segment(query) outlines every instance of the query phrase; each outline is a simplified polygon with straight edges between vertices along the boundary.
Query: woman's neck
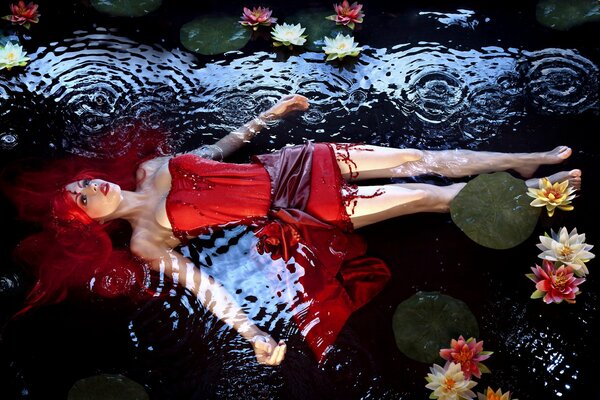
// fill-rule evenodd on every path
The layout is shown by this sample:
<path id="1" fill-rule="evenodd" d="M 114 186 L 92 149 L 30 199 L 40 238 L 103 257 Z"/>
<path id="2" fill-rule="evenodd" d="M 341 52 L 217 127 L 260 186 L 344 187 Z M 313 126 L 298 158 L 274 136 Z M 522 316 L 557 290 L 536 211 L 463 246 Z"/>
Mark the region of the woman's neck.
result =
<path id="1" fill-rule="evenodd" d="M 128 191 L 124 190 L 121 192 L 122 200 L 118 207 L 110 216 L 107 220 L 119 219 L 123 219 L 127 220 L 131 223 L 141 217 L 146 212 L 148 207 L 151 203 L 149 195 L 146 193 L 142 193 L 134 191 Z"/>

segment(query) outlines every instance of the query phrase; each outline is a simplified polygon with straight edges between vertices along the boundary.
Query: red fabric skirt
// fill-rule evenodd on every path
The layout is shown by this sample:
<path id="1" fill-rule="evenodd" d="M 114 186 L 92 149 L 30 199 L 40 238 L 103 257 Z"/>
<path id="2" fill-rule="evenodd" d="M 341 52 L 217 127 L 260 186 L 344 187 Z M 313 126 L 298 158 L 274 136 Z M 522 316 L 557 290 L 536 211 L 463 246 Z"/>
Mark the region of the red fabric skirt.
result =
<path id="1" fill-rule="evenodd" d="M 351 313 L 371 300 L 385 286 L 391 274 L 386 264 L 380 259 L 366 256 L 366 243 L 362 237 L 351 232 L 353 228 L 342 198 L 342 189 L 345 184 L 340 172 L 333 149 L 329 144 L 308 144 L 286 148 L 272 154 L 256 156 L 253 160 L 262 163 L 271 178 L 272 205 L 270 222 L 255 231 L 259 239 L 258 249 L 260 253 L 269 253 L 273 259 L 283 258 L 287 262 L 293 258 L 296 267 L 304 268 L 304 274 L 299 282 L 288 282 L 291 287 L 302 289 L 287 291 L 296 295 L 289 300 L 299 312 L 295 313 L 295 320 L 319 361 L 323 361 L 329 348 L 333 343 Z M 303 251 L 298 251 L 300 244 Z"/>

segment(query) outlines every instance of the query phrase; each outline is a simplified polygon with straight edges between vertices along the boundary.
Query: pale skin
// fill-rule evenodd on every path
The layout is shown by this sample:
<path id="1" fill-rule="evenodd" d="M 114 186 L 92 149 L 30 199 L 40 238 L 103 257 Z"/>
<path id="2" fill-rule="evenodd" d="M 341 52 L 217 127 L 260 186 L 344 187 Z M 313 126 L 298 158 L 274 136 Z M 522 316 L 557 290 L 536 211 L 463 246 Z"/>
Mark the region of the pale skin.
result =
<path id="1" fill-rule="evenodd" d="M 283 341 L 278 343 L 267 333 L 262 331 L 250 320 L 228 292 L 208 274 L 175 250 L 180 242 L 174 235 L 165 211 L 165 200 L 171 186 L 171 177 L 168 167 L 169 157 L 160 157 L 142 163 L 137 171 L 139 182 L 135 191 L 122 191 L 118 185 L 98 179 L 73 182 L 66 186 L 75 201 L 90 217 L 101 223 L 115 219 L 126 219 L 133 229 L 130 245 L 132 253 L 146 260 L 154 270 L 189 289 L 205 307 L 234 329 L 252 345 L 258 362 L 267 365 L 278 365 L 285 359 L 286 345 Z M 342 174 L 347 180 L 417 176 L 425 174 L 435 174 L 454 178 L 498 171 L 512 170 L 524 177 L 528 186 L 537 186 L 539 180 L 531 178 L 539 166 L 547 164 L 559 164 L 572 154 L 571 148 L 562 145 L 550 151 L 534 153 L 506 153 L 453 150 L 434 151 L 410 149 L 398 149 L 366 145 L 360 145 L 347 148 L 352 164 L 352 172 L 345 161 L 337 162 Z M 358 228 L 394 217 L 421 212 L 448 212 L 450 203 L 466 183 L 457 183 L 446 186 L 415 183 L 359 186 L 357 201 L 347 208 L 354 227 Z M 300 95 L 290 95 L 283 97 L 271 108 L 218 141 L 215 145 L 192 152 L 208 158 L 226 158 L 253 138 L 268 122 L 278 120 L 295 111 L 305 111 L 309 106 L 308 98 Z M 549 178 L 553 182 L 568 180 L 577 190 L 581 184 L 581 170 L 575 170 L 558 172 Z M 378 196 L 368 197 L 376 192 L 382 193 Z"/>

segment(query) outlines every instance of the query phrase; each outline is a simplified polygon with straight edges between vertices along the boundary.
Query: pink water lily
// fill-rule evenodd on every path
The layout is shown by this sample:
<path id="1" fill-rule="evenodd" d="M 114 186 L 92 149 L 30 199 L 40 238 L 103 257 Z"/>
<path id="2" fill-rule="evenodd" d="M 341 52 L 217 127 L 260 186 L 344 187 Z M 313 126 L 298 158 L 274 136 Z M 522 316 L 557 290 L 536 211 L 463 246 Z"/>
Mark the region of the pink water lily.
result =
<path id="1" fill-rule="evenodd" d="M 245 26 L 251 26 L 253 30 L 257 30 L 259 25 L 269 26 L 277 21 L 277 18 L 271 17 L 273 11 L 266 7 L 255 7 L 251 10 L 244 6 L 243 11 L 242 19 L 238 22 Z"/>
<path id="2" fill-rule="evenodd" d="M 363 5 L 354 2 L 351 6 L 347 0 L 345 0 L 340 4 L 334 4 L 334 10 L 336 11 L 336 15 L 332 15 L 325 18 L 330 20 L 334 20 L 338 25 L 347 25 L 350 29 L 354 29 L 355 25 L 363 22 L 364 13 L 361 12 Z"/>
<path id="3" fill-rule="evenodd" d="M 559 303 L 564 300 L 569 303 L 575 303 L 575 296 L 581 293 L 578 287 L 581 283 L 585 282 L 585 278 L 576 278 L 572 267 L 564 265 L 556 268 L 552 262 L 544 259 L 542 267 L 537 265 L 531 268 L 534 274 L 526 274 L 527 277 L 536 283 L 536 290 L 530 297 L 534 299 L 543 297 L 544 302 L 548 304 L 553 303 Z"/>
<path id="4" fill-rule="evenodd" d="M 28 29 L 32 23 L 38 23 L 40 14 L 37 12 L 38 8 L 38 5 L 32 2 L 31 2 L 26 5 L 24 1 L 20 1 L 16 4 L 10 4 L 10 8 L 12 13 L 11 15 L 4 16 L 3 19 L 8 20 L 17 25 L 21 25 Z"/>
<path id="5" fill-rule="evenodd" d="M 458 340 L 452 339 L 450 344 L 450 348 L 440 350 L 440 356 L 447 361 L 447 363 L 453 362 L 460 365 L 463 373 L 466 379 L 470 379 L 472 375 L 480 379 L 482 373 L 490 373 L 489 369 L 480 362 L 489 358 L 493 352 L 487 351 L 483 351 L 483 341 L 478 342 L 472 337 L 467 340 L 461 335 Z"/>

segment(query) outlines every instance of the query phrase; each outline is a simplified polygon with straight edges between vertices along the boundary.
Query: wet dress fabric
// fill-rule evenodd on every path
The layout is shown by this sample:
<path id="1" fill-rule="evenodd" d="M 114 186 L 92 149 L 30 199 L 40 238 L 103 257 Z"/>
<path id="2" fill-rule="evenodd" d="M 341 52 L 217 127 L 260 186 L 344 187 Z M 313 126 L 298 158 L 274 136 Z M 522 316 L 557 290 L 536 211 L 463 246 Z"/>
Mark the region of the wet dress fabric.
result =
<path id="1" fill-rule="evenodd" d="M 211 228 L 235 224 L 247 224 L 255 227 L 254 234 L 258 239 L 256 250 L 261 254 L 267 254 L 274 260 L 282 259 L 304 270 L 299 280 L 288 282 L 288 301 L 295 309 L 294 319 L 318 360 L 322 361 L 351 313 L 374 297 L 383 287 L 389 278 L 389 270 L 382 260 L 365 256 L 366 246 L 363 239 L 352 232 L 352 225 L 346 211 L 345 201 L 342 197 L 342 188 L 345 184 L 337 165 L 335 153 L 330 145 L 309 143 L 299 146 L 287 147 L 275 153 L 255 156 L 249 164 L 233 164 L 208 160 L 192 154 L 181 155 L 170 160 L 169 168 L 172 178 L 171 189 L 166 202 L 167 214 L 176 235 L 182 239 L 200 234 Z"/>

